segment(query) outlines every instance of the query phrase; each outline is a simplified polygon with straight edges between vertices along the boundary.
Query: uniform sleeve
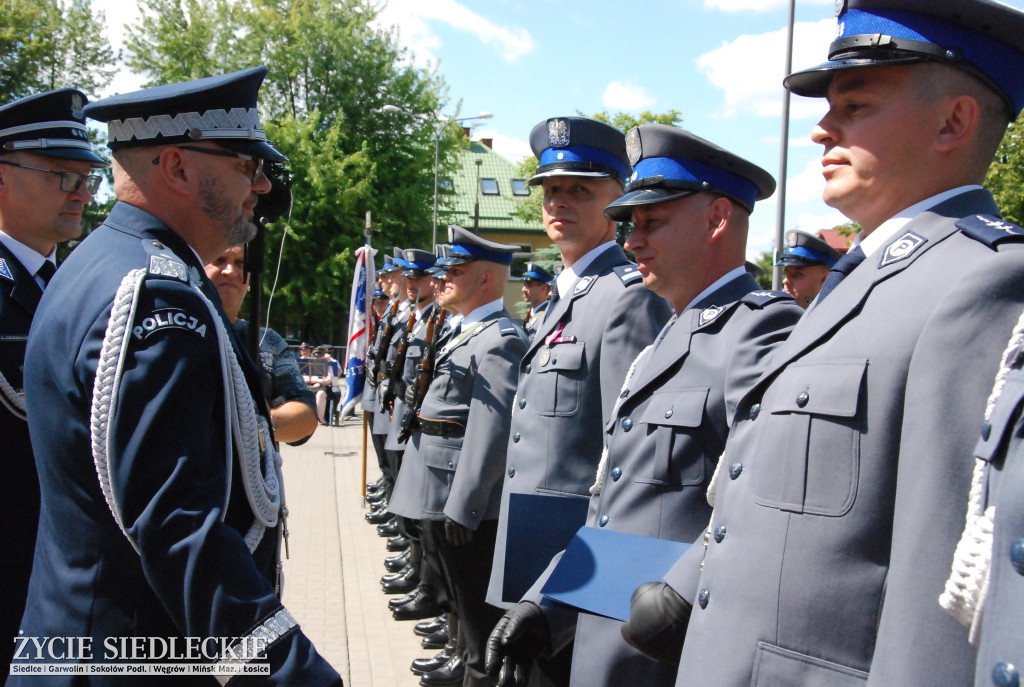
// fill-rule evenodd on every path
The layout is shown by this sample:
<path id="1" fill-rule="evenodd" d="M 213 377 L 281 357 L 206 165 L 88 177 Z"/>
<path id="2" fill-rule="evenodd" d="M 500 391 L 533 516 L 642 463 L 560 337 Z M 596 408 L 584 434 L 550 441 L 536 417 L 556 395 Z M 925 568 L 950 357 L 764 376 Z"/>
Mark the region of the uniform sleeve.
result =
<path id="1" fill-rule="evenodd" d="M 974 449 L 983 419 L 986 401 L 1004 349 L 1024 304 L 1024 263 L 1016 245 L 984 262 L 984 269 L 968 272 L 929 318 L 918 339 L 908 373 L 897 478 L 889 569 L 878 634 L 868 684 L 970 684 L 976 652 L 967 642 L 967 631 L 938 605 L 966 515 L 963 495 L 969 493 Z M 929 675 L 920 673 L 923 665 L 935 670 Z M 961 647 L 959 654 L 950 647 Z"/>
<path id="2" fill-rule="evenodd" d="M 602 418 L 610 417 L 623 382 L 631 364 L 641 350 L 652 343 L 672 314 L 671 310 L 666 301 L 638 282 L 626 287 L 619 298 L 614 302 L 602 336 L 600 363 L 601 396 L 602 400 Z"/>
<path id="3" fill-rule="evenodd" d="M 274 330 L 264 329 L 265 337 L 261 349 L 267 350 L 272 354 L 273 360 L 272 394 L 268 401 L 270 406 L 276 408 L 288 401 L 300 401 L 316 412 L 315 398 L 312 392 L 308 390 L 302 377 L 297 358 L 293 350 L 288 347 L 286 342 Z"/>
<path id="4" fill-rule="evenodd" d="M 511 408 L 517 385 L 519 363 L 526 351 L 527 341 L 518 335 L 506 336 L 497 335 L 496 344 L 475 361 L 474 381 L 465 434 L 453 483 L 444 511 L 447 516 L 468 527 L 476 529 L 483 518 L 491 501 L 500 497 L 500 488 L 503 478 L 512 413 Z M 491 325 L 490 330 L 496 330 L 498 325 Z M 494 337 L 496 331 L 486 333 Z"/>
<path id="5" fill-rule="evenodd" d="M 270 630 L 272 639 L 268 653 L 272 674 L 257 684 L 341 684 L 337 674 L 317 653 L 297 627 L 287 628 L 286 615 L 270 581 L 260 572 L 239 531 L 224 523 L 230 493 L 231 463 L 225 448 L 224 394 L 218 340 L 212 315 L 203 301 L 185 285 L 167 280 L 151 279 L 143 286 L 127 346 L 116 406 L 111 415 L 107 457 L 113 509 L 137 549 L 146 580 L 184 637 L 241 637 Z M 92 328 L 89 343 L 98 347 L 107 325 L 105 316 Z"/>

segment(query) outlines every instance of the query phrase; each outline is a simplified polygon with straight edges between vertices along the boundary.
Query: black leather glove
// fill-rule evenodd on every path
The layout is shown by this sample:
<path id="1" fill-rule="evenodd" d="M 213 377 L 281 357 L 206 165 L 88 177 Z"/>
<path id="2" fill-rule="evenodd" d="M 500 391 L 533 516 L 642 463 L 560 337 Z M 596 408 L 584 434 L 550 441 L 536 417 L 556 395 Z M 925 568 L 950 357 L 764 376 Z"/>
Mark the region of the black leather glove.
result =
<path id="1" fill-rule="evenodd" d="M 449 544 L 459 547 L 469 544 L 472 540 L 475 533 L 472 529 L 461 524 L 449 517 L 445 519 L 445 536 Z"/>
<path id="2" fill-rule="evenodd" d="M 503 615 L 488 638 L 485 659 L 485 671 L 488 676 L 498 679 L 498 687 L 522 687 L 526 685 L 530 670 L 537 657 L 551 650 L 551 642 L 550 631 L 546 617 L 538 605 L 532 602 L 525 601 L 519 603 Z"/>
<path id="3" fill-rule="evenodd" d="M 621 633 L 625 641 L 643 653 L 671 665 L 678 665 L 688 624 L 693 606 L 682 598 L 677 592 L 664 582 L 649 582 L 638 587 L 632 595 L 630 617 L 621 628 Z"/>

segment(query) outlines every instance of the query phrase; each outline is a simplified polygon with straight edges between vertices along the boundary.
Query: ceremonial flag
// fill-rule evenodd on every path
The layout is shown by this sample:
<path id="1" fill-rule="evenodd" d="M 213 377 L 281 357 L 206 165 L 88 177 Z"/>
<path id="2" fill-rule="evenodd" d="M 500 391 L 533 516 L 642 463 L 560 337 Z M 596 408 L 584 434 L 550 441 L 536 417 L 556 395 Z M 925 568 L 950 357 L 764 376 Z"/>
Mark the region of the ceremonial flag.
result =
<path id="1" fill-rule="evenodd" d="M 375 274 L 373 256 L 377 251 L 366 245 L 356 250 L 357 259 L 351 293 L 345 371 L 346 393 L 342 403 L 342 417 L 352 416 L 356 404 L 361 398 L 364 386 L 365 374 L 365 360 L 368 347 L 368 311 L 370 304 L 370 294 L 369 285 L 375 284 Z"/>

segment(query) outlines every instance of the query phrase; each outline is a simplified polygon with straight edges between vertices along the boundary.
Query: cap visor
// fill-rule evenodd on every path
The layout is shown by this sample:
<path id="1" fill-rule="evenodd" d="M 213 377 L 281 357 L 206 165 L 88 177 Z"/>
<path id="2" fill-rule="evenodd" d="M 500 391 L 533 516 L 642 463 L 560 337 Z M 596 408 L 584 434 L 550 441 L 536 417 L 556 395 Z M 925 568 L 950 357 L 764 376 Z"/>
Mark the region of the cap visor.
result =
<path id="1" fill-rule="evenodd" d="M 227 149 L 260 157 L 268 161 L 279 162 L 288 162 L 288 158 L 283 155 L 267 142 L 261 141 L 219 139 L 212 138 L 206 139 L 219 145 Z"/>
<path id="2" fill-rule="evenodd" d="M 611 178 L 610 174 L 602 172 L 588 171 L 565 169 L 550 169 L 535 175 L 528 181 L 528 185 L 539 185 L 543 179 L 551 177 L 578 177 L 601 178 Z"/>
<path id="3" fill-rule="evenodd" d="M 54 148 L 50 149 L 31 149 L 23 151 L 32 154 L 50 158 L 61 159 L 84 162 L 88 163 L 93 167 L 100 167 L 105 168 L 110 166 L 110 163 L 97 156 L 89 150 L 76 148 Z"/>
<path id="4" fill-rule="evenodd" d="M 798 266 L 800 267 L 818 265 L 824 265 L 822 263 L 795 256 L 782 256 L 777 262 L 773 263 L 778 266 Z"/>
<path id="5" fill-rule="evenodd" d="M 629 192 L 607 206 L 604 210 L 604 215 L 611 220 L 619 222 L 627 222 L 631 220 L 632 208 L 636 206 L 660 203 L 683 198 L 695 194 L 697 191 L 657 188 L 646 188 Z"/>
<path id="6" fill-rule="evenodd" d="M 916 56 L 907 56 L 903 57 L 890 57 L 854 58 L 828 61 L 812 68 L 791 74 L 784 78 L 783 85 L 792 93 L 807 97 L 825 97 L 830 83 L 835 71 L 857 68 L 889 66 L 918 63 L 927 60 Z"/>

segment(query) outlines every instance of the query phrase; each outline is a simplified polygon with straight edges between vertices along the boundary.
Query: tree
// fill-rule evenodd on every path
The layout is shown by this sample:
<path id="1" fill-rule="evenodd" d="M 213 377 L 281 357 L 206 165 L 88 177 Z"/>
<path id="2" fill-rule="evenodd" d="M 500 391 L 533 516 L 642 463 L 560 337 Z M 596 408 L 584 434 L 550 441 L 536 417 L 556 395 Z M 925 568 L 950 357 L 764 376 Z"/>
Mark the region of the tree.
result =
<path id="1" fill-rule="evenodd" d="M 634 115 L 624 112 L 617 112 L 612 114 L 602 111 L 592 115 L 585 115 L 577 110 L 577 115 L 589 117 L 608 124 L 625 133 L 636 126 L 647 123 L 660 123 L 679 127 L 682 121 L 682 113 L 673 109 L 661 114 L 645 111 L 638 115 Z M 542 222 L 542 213 L 541 209 L 542 193 L 532 193 L 528 196 L 518 199 L 518 216 L 525 221 L 537 223 Z M 519 164 L 518 173 L 522 178 L 529 179 L 537 172 L 538 160 L 534 157 L 529 157 Z M 621 225 L 617 234 L 623 234 L 623 229 Z M 625 236 L 619 236 L 620 244 Z"/>
<path id="2" fill-rule="evenodd" d="M 1017 224 L 1024 223 L 1024 137 L 1024 114 L 1009 126 L 997 151 L 994 163 L 989 168 L 984 186 L 992 192 L 1005 218 Z"/>
<path id="3" fill-rule="evenodd" d="M 0 24 L 0 98 L 5 102 L 39 92 L 69 87 L 78 88 L 92 98 L 112 80 L 115 70 L 114 64 L 119 57 L 110 47 L 103 35 L 104 14 L 92 7 L 91 0 L 70 0 L 66 3 L 61 0 L 0 0 L 0 15 L 5 19 Z"/>
<path id="4" fill-rule="evenodd" d="M 443 83 L 435 74 L 414 68 L 392 34 L 372 28 L 376 12 L 369 0 L 252 0 L 247 4 L 218 0 L 205 5 L 195 0 L 142 0 L 144 20 L 131 30 L 129 63 L 142 70 L 152 84 L 168 83 L 263 64 L 272 67 L 260 93 L 261 122 L 268 135 L 288 158 L 294 178 L 292 218 L 268 227 L 267 265 L 275 266 L 285 224 L 289 227 L 281 262 L 281 274 L 270 314 L 270 325 L 287 336 L 295 336 L 317 343 L 341 341 L 345 335 L 355 249 L 362 244 L 365 212 L 373 212 L 375 246 L 389 250 L 392 245 L 429 247 L 432 210 L 435 129 L 441 132 L 442 174 L 454 165 L 453 153 L 459 144 L 457 127 L 442 127 L 435 115 L 445 103 Z M 383 112 L 383 105 L 394 105 L 401 112 Z M 173 51 L 162 47 L 168 39 L 176 42 Z M 268 294 L 273 278 L 264 281 Z"/>
<path id="5" fill-rule="evenodd" d="M 774 256 L 772 251 L 764 251 L 753 261 L 764 273 L 755 278 L 761 288 L 769 290 L 772 289 L 772 285 L 774 270 Z"/>

